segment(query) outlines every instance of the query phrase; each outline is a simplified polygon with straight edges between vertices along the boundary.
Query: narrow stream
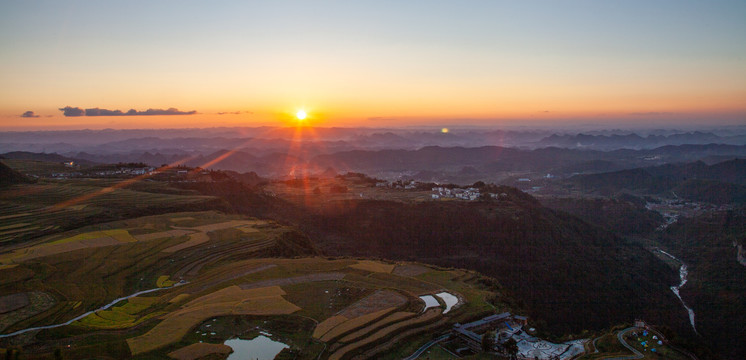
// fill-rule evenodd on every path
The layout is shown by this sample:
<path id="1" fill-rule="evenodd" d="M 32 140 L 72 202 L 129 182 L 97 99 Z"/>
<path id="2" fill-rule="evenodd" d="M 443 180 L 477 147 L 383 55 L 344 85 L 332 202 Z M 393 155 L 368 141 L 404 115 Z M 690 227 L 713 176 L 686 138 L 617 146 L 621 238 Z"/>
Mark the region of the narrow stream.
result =
<path id="1" fill-rule="evenodd" d="M 688 313 L 690 322 L 694 332 L 698 334 L 695 324 L 695 314 L 693 310 L 687 305 L 683 299 L 680 294 L 680 290 L 687 282 L 687 278 L 688 274 L 687 267 L 681 260 L 670 254 L 662 250 L 656 249 L 661 253 L 677 261 L 681 264 L 679 271 L 680 279 L 681 280 L 678 286 L 671 286 L 672 291 L 680 300 L 682 304 Z"/>
<path id="2" fill-rule="evenodd" d="M 116 299 L 110 303 L 99 308 L 85 313 L 63 323 L 56 324 L 29 328 L 21 330 L 8 334 L 0 334 L 0 338 L 12 337 L 20 334 L 32 331 L 39 330 L 50 329 L 69 325 L 74 322 L 84 318 L 98 311 L 105 310 L 111 307 L 121 301 L 144 294 L 167 289 L 182 285 L 186 283 L 178 283 L 170 287 L 157 288 L 146 290 L 140 291 L 130 295 Z"/>

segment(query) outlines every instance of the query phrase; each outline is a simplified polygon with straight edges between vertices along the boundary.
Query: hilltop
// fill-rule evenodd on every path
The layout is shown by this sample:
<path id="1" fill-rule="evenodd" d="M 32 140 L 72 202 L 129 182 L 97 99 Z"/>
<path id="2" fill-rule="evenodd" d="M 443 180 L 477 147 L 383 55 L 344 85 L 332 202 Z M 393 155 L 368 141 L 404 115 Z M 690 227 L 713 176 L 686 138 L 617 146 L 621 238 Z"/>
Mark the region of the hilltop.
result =
<path id="1" fill-rule="evenodd" d="M 643 248 L 570 215 L 543 207 L 536 199 L 514 188 L 499 187 L 506 196 L 496 201 L 429 201 L 360 199 L 356 194 L 366 187 L 348 181 L 349 192 L 341 194 L 327 194 L 327 189 L 316 194 L 317 181 L 311 179 L 298 185 L 287 185 L 287 193 L 277 186 L 273 188 L 277 196 L 266 196 L 239 186 L 229 191 L 225 186 L 202 184 L 200 192 L 223 197 L 238 211 L 254 216 L 261 214 L 296 226 L 309 236 L 323 253 L 338 256 L 360 256 L 420 262 L 475 270 L 498 279 L 508 292 L 533 318 L 544 321 L 544 328 L 559 334 L 602 328 L 637 317 L 644 317 L 656 323 L 684 323 L 685 314 L 661 309 L 675 309 L 680 305 L 668 288 L 677 282 L 677 274 Z"/>

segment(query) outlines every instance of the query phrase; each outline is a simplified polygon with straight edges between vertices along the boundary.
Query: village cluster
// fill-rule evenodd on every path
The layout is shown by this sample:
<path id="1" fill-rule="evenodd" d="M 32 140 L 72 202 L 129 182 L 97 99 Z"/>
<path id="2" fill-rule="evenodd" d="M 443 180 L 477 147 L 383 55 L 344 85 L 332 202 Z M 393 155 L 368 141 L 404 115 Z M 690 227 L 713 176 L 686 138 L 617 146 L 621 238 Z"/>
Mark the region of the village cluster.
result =
<path id="1" fill-rule="evenodd" d="M 144 167 L 121 167 L 108 169 L 104 169 L 85 172 L 80 171 L 70 172 L 58 172 L 52 173 L 52 177 L 57 178 L 65 178 L 87 176 L 108 177 L 131 176 L 137 176 L 149 174 L 154 174 L 155 168 L 153 167 L 146 166 Z M 66 167 L 73 168 L 80 168 L 72 162 L 67 162 L 63 163 Z"/>
<path id="2" fill-rule="evenodd" d="M 432 190 L 432 199 L 449 198 L 455 198 L 465 200 L 476 200 L 480 198 L 480 193 L 479 189 L 471 187 L 465 189 L 463 188 L 455 188 L 433 187 Z M 489 194 L 493 198 L 497 198 L 497 194 Z"/>
<path id="3" fill-rule="evenodd" d="M 526 359 L 563 360 L 572 358 L 584 352 L 583 344 L 586 340 L 578 340 L 560 344 L 553 343 L 537 338 L 531 334 L 536 330 L 532 328 L 527 329 L 527 318 L 523 316 L 513 315 L 507 311 L 500 314 L 492 315 L 470 323 L 463 324 L 455 323 L 451 331 L 450 338 L 441 346 L 447 351 L 459 356 L 478 353 L 486 350 L 490 352 L 512 355 L 519 359 Z"/>

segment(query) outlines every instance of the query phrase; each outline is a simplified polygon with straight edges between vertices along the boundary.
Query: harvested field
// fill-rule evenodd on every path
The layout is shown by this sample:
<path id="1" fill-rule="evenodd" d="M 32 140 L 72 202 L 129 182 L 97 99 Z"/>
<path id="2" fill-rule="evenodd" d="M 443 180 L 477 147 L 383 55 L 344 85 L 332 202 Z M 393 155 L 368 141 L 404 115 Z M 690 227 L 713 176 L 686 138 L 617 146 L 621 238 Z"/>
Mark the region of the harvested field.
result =
<path id="1" fill-rule="evenodd" d="M 229 354 L 233 352 L 232 348 L 223 344 L 195 343 L 179 349 L 168 354 L 169 357 L 179 360 L 194 360 L 202 358 L 212 354 L 219 354 L 221 357 Z"/>
<path id="2" fill-rule="evenodd" d="M 140 241 L 148 241 L 157 239 L 177 237 L 190 234 L 194 232 L 182 229 L 178 229 L 176 230 L 171 230 L 153 233 L 143 234 L 139 235 L 135 235 L 134 238 Z"/>
<path id="3" fill-rule="evenodd" d="M 355 264 L 349 266 L 353 268 L 373 272 L 391 273 L 396 265 L 391 264 L 387 264 L 375 261 L 367 260 L 362 260 Z"/>
<path id="4" fill-rule="evenodd" d="M 245 226 L 251 226 L 265 223 L 264 221 L 254 220 L 233 220 L 226 222 L 204 225 L 190 228 L 199 231 L 206 232 L 238 227 Z"/>
<path id="5" fill-rule="evenodd" d="M 0 297 L 0 314 L 5 313 L 19 309 L 29 305 L 29 299 L 27 293 L 17 293 Z"/>
<path id="6" fill-rule="evenodd" d="M 205 233 L 199 232 L 190 235 L 190 239 L 183 243 L 164 249 L 163 252 L 170 253 L 185 249 L 191 247 L 196 246 L 209 241 L 209 236 Z"/>
<path id="7" fill-rule="evenodd" d="M 320 340 L 325 342 L 329 342 L 349 332 L 364 326 L 379 319 L 380 318 L 396 310 L 397 309 L 392 307 L 355 318 L 353 318 L 340 324 L 332 329 L 322 336 Z"/>
<path id="8" fill-rule="evenodd" d="M 184 294 L 180 294 L 173 298 L 169 300 L 169 303 L 179 303 L 185 300 L 191 296 L 191 295 L 187 293 L 182 293 Z"/>
<path id="9" fill-rule="evenodd" d="M 242 290 L 236 286 L 232 286 L 207 295 L 190 302 L 181 310 L 166 315 L 163 321 L 143 335 L 128 339 L 127 342 L 133 355 L 150 351 L 178 341 L 192 328 L 208 318 L 227 315 L 286 315 L 301 309 L 282 298 L 284 291 L 278 287 L 272 287 L 246 290 Z"/>
<path id="10" fill-rule="evenodd" d="M 441 309 L 435 309 L 415 318 L 398 322 L 377 331 L 354 343 L 345 346 L 339 349 L 330 355 L 328 359 L 331 360 L 339 360 L 349 353 L 354 351 L 357 349 L 362 348 L 381 340 L 404 329 L 411 327 L 415 327 L 421 324 L 423 325 L 437 320 L 441 315 Z"/>
<path id="11" fill-rule="evenodd" d="M 132 304 L 140 306 L 148 307 L 158 301 L 158 297 L 150 297 L 136 296 L 138 297 L 134 297 L 127 299 L 128 303 L 124 305 L 126 306 Z"/>
<path id="12" fill-rule="evenodd" d="M 252 226 L 240 226 L 235 228 L 245 233 L 256 233 L 260 232 L 260 230 Z"/>
<path id="13" fill-rule="evenodd" d="M 195 218 L 193 217 L 176 217 L 169 219 L 174 222 L 187 221 L 195 220 Z"/>
<path id="14" fill-rule="evenodd" d="M 169 287 L 174 286 L 175 282 L 171 280 L 167 280 L 169 279 L 169 275 L 161 275 L 156 281 L 156 286 L 160 288 L 165 287 Z"/>
<path id="15" fill-rule="evenodd" d="M 191 301 L 184 306 L 187 307 L 191 307 L 214 303 L 233 303 L 260 298 L 273 297 L 279 297 L 286 294 L 279 286 L 273 286 L 244 290 L 239 287 L 234 285 L 219 290 Z"/>
<path id="16" fill-rule="evenodd" d="M 371 294 L 376 291 L 367 287 L 350 283 L 344 280 L 340 280 L 302 283 L 293 285 L 282 286 L 289 294 L 285 297 L 290 301 L 303 308 L 302 314 L 320 322 L 339 313 L 350 305 Z"/>
<path id="17" fill-rule="evenodd" d="M 25 226 L 20 228 L 15 228 L 11 230 L 8 230 L 0 232 L 0 236 L 10 235 L 15 234 L 27 232 L 38 229 L 40 227 L 38 226 L 33 226 L 29 227 Z"/>
<path id="18" fill-rule="evenodd" d="M 278 265 L 272 264 L 265 264 L 257 267 L 251 268 L 245 271 L 243 266 L 239 268 L 240 272 L 234 272 L 224 273 L 217 276 L 212 276 L 203 280 L 205 284 L 190 291 L 197 292 L 207 289 L 210 286 L 216 284 L 232 280 L 249 275 L 255 273 L 261 272 L 270 269 L 274 268 Z"/>
<path id="19" fill-rule="evenodd" d="M 329 318 L 318 324 L 315 329 L 312 336 L 317 339 L 319 339 L 330 330 L 335 327 L 350 319 L 342 315 L 337 315 Z"/>
<path id="20" fill-rule="evenodd" d="M 448 318 L 440 318 L 439 320 L 417 327 L 402 331 L 391 338 L 386 340 L 385 342 L 365 351 L 365 352 L 354 355 L 350 360 L 359 360 L 377 358 L 377 355 L 400 344 L 406 339 L 412 336 L 441 328 L 448 322 Z"/>
<path id="21" fill-rule="evenodd" d="M 74 236 L 48 243 L 50 245 L 69 242 L 73 242 L 85 240 L 93 240 L 101 238 L 112 238 L 117 240 L 120 242 L 133 242 L 138 241 L 131 236 L 127 230 L 123 229 L 115 229 L 111 230 L 96 231 L 79 234 Z"/>
<path id="22" fill-rule="evenodd" d="M 392 308 L 397 308 L 405 305 L 408 301 L 406 297 L 399 293 L 391 290 L 379 290 L 374 293 L 360 300 L 346 308 L 338 314 L 350 318 L 354 318 L 358 317 L 385 309 Z"/>
<path id="23" fill-rule="evenodd" d="M 320 273 L 316 274 L 313 274 L 288 278 L 283 278 L 266 280 L 253 283 L 239 285 L 241 289 L 250 289 L 271 286 L 284 286 L 297 284 L 301 283 L 322 281 L 339 280 L 344 278 L 345 274 L 341 273 Z"/>
<path id="24" fill-rule="evenodd" d="M 117 245 L 121 243 L 120 241 L 111 237 L 102 237 L 100 238 L 80 240 L 79 242 L 88 247 L 99 247 Z"/>
<path id="25" fill-rule="evenodd" d="M 425 266 L 410 264 L 405 265 L 397 265 L 392 272 L 394 275 L 410 277 L 417 276 L 433 270 Z"/>
<path id="26" fill-rule="evenodd" d="M 13 262 L 17 263 L 36 258 L 69 252 L 87 248 L 103 247 L 138 241 L 123 229 L 99 231 L 85 233 L 39 245 L 20 249 L 4 254 L 0 258 L 0 262 L 7 264 Z"/>
<path id="27" fill-rule="evenodd" d="M 13 224 L 5 226 L 0 226 L 0 231 L 4 231 L 5 230 L 18 228 L 23 227 L 25 227 L 32 224 L 28 223 L 15 223 L 17 224 Z"/>
<path id="28" fill-rule="evenodd" d="M 378 329 L 403 320 L 408 318 L 415 317 L 417 314 L 410 312 L 395 312 L 375 322 L 340 339 L 340 342 L 345 343 L 350 343 L 355 341 L 361 338 L 367 334 L 372 332 Z"/>
<path id="29" fill-rule="evenodd" d="M 179 278 L 185 276 L 194 276 L 198 275 L 203 266 L 219 261 L 223 257 L 235 256 L 239 254 L 245 255 L 265 250 L 276 245 L 276 240 L 272 237 L 249 243 L 240 243 L 220 248 L 211 249 L 207 251 L 201 256 L 182 268 L 178 270 L 174 273 L 174 278 Z"/>
<path id="30" fill-rule="evenodd" d="M 54 233 L 55 229 L 89 225 L 98 221 L 105 222 L 124 217 L 130 217 L 141 212 L 151 213 L 165 207 L 172 208 L 210 205 L 215 198 L 190 194 L 177 195 L 146 191 L 152 188 L 160 188 L 154 184 L 139 184 L 143 191 L 121 188 L 109 188 L 117 182 L 106 180 L 76 180 L 42 180 L 37 184 L 19 184 L 0 189 L 0 226 L 7 230 L 0 230 L 0 243 L 20 243 Z M 117 236 L 106 235 L 121 241 Z M 18 224 L 30 224 L 22 227 Z"/>
<path id="31" fill-rule="evenodd" d="M 386 273 L 371 273 L 367 278 L 368 282 L 376 284 L 384 288 L 394 288 L 406 291 L 413 294 L 417 294 L 427 292 L 433 292 L 442 288 L 442 286 L 424 281 L 419 278 L 409 277 L 404 277 Z"/>
<path id="32" fill-rule="evenodd" d="M 24 217 L 32 215 L 31 213 L 21 213 L 19 214 L 15 214 L 0 216 L 0 220 L 13 219 L 13 218 Z"/>
<path id="33" fill-rule="evenodd" d="M 240 303 L 234 306 L 232 310 L 232 314 L 237 315 L 255 315 L 259 316 L 268 315 L 284 315 L 293 313 L 300 310 L 300 308 L 281 297 L 269 297 L 267 298 L 252 299 Z M 214 317 L 218 315 L 210 315 Z"/>
<path id="34" fill-rule="evenodd" d="M 0 316 L 0 331 L 4 330 L 17 322 L 30 318 L 51 308 L 56 304 L 56 299 L 46 292 L 34 291 L 27 293 L 29 304 L 21 308 L 19 308 L 14 311 L 10 311 Z"/>
<path id="35" fill-rule="evenodd" d="M 12 252 L 4 254 L 0 256 L 0 262 L 6 263 L 12 263 L 10 262 L 19 263 L 31 259 L 78 250 L 88 248 L 88 246 L 78 241 L 74 242 L 70 242 L 51 245 L 42 245 L 34 247 L 15 250 Z"/>

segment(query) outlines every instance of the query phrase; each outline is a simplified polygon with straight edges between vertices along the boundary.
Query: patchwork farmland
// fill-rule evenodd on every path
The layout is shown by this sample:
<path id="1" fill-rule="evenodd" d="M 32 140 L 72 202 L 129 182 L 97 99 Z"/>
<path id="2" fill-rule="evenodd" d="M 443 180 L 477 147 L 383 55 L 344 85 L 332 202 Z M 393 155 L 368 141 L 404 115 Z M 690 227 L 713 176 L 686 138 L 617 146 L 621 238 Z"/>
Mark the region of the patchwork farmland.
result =
<path id="1" fill-rule="evenodd" d="M 34 183 L 10 185 L 0 191 L 0 350 L 29 351 L 33 358 L 52 358 L 61 352 L 64 358 L 150 359 L 155 358 L 224 358 L 235 349 L 224 344 L 229 340 L 269 336 L 283 345 L 281 357 L 303 359 L 335 359 L 399 357 L 410 349 L 400 347 L 402 338 L 414 343 L 426 343 L 435 331 L 446 331 L 453 322 L 464 321 L 496 311 L 496 296 L 481 275 L 467 271 L 437 268 L 413 263 L 396 263 L 366 259 L 322 258 L 308 237 L 294 228 L 277 222 L 224 213 L 222 200 L 155 182 L 139 182 L 125 186 L 108 179 L 41 179 Z M 446 291 L 459 297 L 454 310 L 444 314 L 445 304 L 427 309 L 420 297 Z M 193 209 L 198 211 L 173 211 L 179 209 Z"/>
<path id="2" fill-rule="evenodd" d="M 159 213 L 181 209 L 207 209 L 219 207 L 219 202 L 215 198 L 184 192 L 182 194 L 157 192 L 165 190 L 161 184 L 139 183 L 136 190 L 123 187 L 113 187 L 116 183 L 104 180 L 89 179 L 87 180 L 44 180 L 34 184 L 18 184 L 0 189 L 0 245 L 19 244 L 48 235 L 102 221 L 108 221 L 139 216 L 150 213 Z"/>
<path id="3" fill-rule="evenodd" d="M 369 260 L 319 258 L 306 238 L 291 228 L 272 222 L 207 211 L 150 216 L 100 224 L 40 238 L 24 247 L 17 246 L 0 253 L 0 293 L 0 308 L 2 312 L 0 348 L 12 346 L 17 336 L 32 337 L 37 345 L 51 353 L 58 344 L 76 339 L 73 346 L 64 350 L 66 356 L 77 358 L 104 356 L 108 358 L 189 358 L 193 355 L 225 357 L 226 348 L 218 345 L 230 338 L 252 338 L 260 331 L 272 334 L 289 346 L 283 351 L 303 359 L 321 358 L 342 359 L 379 356 L 381 351 L 395 346 L 400 338 L 427 339 L 433 329 L 447 329 L 447 324 L 472 318 L 495 310 L 486 301 L 493 293 L 480 285 L 479 274 L 407 263 L 388 263 Z M 462 299 L 454 311 L 444 315 L 441 307 L 425 311 L 419 296 L 441 291 L 455 293 Z M 32 330 L 16 336 L 5 336 L 18 331 L 62 323 L 81 316 L 79 320 L 65 326 Z M 142 291 L 150 292 L 117 302 L 104 309 L 112 300 Z M 282 327 L 271 327 L 275 323 L 284 323 Z M 216 346 L 195 345 L 209 343 Z"/>

